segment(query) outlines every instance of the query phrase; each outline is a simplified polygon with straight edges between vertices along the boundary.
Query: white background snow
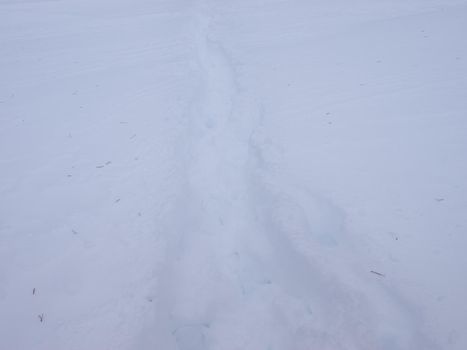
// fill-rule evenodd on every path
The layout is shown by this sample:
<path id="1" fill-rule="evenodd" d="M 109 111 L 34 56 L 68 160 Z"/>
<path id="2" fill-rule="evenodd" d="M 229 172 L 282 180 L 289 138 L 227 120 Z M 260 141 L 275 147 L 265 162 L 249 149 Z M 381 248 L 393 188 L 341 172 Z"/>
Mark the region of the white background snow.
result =
<path id="1" fill-rule="evenodd" d="M 55 0 L 0 0 L 0 349 L 15 349 L 300 350 L 386 350 L 467 349 L 467 30 L 467 0 Z"/>

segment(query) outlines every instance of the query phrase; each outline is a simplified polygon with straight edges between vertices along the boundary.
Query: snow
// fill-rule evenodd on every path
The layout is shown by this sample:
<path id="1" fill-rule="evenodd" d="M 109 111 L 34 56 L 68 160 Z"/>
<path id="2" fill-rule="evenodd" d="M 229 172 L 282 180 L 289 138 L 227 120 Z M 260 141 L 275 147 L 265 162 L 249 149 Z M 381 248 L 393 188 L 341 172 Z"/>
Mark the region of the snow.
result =
<path id="1" fill-rule="evenodd" d="M 0 349 L 177 349 L 182 350 L 229 349 L 323 350 L 467 349 L 467 281 L 466 277 L 467 180 L 467 0 L 356 0 L 352 1 L 258 0 L 217 1 L 211 0 L 0 0 Z"/>

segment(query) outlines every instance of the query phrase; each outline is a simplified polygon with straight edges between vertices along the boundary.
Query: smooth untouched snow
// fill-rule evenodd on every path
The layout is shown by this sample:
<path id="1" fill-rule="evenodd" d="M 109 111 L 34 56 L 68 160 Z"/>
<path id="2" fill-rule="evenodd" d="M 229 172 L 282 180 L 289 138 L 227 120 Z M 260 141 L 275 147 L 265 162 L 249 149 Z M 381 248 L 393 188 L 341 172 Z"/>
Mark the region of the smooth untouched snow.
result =
<path id="1" fill-rule="evenodd" d="M 39 349 L 320 350 L 362 350 L 467 349 L 467 321 L 466 234 L 467 224 L 467 0 L 357 0 L 353 1 L 257 0 L 220 1 L 208 0 L 0 0 L 0 349 Z"/>

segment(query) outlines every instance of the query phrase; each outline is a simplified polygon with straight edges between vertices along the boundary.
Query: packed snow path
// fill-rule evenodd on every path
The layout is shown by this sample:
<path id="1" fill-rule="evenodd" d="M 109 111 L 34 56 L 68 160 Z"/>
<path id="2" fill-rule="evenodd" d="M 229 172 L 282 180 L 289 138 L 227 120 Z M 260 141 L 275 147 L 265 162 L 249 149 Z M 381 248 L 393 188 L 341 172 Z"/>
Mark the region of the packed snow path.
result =
<path id="1" fill-rule="evenodd" d="M 467 47 L 463 43 L 467 5 L 462 1 L 395 1 L 376 5 L 371 2 L 239 1 L 233 3 L 217 1 L 0 1 L 2 58 L 0 159 L 2 170 L 0 217 L 0 349 L 76 349 L 253 350 L 366 349 L 371 350 L 464 349 L 467 318 L 462 300 L 467 288 L 462 276 L 467 261 L 463 256 L 467 186 L 465 100 Z"/>
<path id="2" fill-rule="evenodd" d="M 163 339 L 164 348 L 182 349 L 306 349 L 311 346 L 322 349 L 355 348 L 374 348 L 387 349 L 428 347 L 418 333 L 417 325 L 392 296 L 387 296 L 382 289 L 373 301 L 345 283 L 340 276 L 352 273 L 339 261 L 346 252 L 341 213 L 329 203 L 319 202 L 303 188 L 294 191 L 276 178 L 263 157 L 264 140 L 260 138 L 262 112 L 237 85 L 234 65 L 220 42 L 216 38 L 214 15 L 204 5 L 195 11 L 194 34 L 196 65 L 199 69 L 200 91 L 195 96 L 188 114 L 187 155 L 184 189 L 168 226 L 172 226 L 169 234 L 167 260 L 162 267 L 163 275 L 155 297 L 157 318 L 154 341 Z M 391 312 L 386 320 L 376 327 L 372 326 L 370 309 L 389 308 Z M 331 259 L 331 267 L 316 256 L 318 252 L 336 244 L 339 240 L 345 247 L 328 249 L 339 258 Z M 402 332 L 393 333 L 392 328 L 404 324 Z M 308 219 L 307 212 L 315 217 Z"/>

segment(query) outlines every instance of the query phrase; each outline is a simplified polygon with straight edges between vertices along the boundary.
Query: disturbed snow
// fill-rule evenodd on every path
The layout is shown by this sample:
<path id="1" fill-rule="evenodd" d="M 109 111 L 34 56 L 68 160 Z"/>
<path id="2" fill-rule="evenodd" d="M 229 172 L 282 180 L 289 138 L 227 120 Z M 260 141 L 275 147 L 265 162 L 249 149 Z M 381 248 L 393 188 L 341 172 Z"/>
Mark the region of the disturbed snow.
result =
<path id="1" fill-rule="evenodd" d="M 201 1 L 98 0 L 27 1 L 0 0 L 0 180 L 0 349 L 266 349 L 383 349 L 467 349 L 467 309 L 463 299 L 467 293 L 465 242 L 467 198 L 467 84 L 467 1 L 325 1 L 277 0 Z"/>

